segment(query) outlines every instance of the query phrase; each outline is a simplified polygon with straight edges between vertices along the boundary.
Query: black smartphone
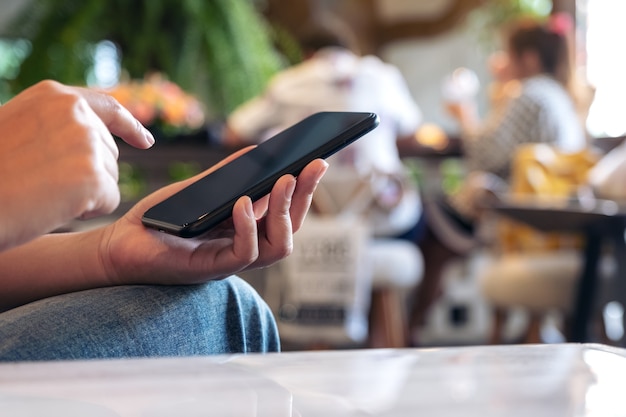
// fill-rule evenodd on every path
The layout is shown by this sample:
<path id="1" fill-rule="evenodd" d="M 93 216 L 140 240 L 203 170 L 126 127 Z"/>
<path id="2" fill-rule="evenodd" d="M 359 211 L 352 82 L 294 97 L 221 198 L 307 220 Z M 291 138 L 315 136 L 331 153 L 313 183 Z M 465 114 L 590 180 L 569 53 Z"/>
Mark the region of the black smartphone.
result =
<path id="1" fill-rule="evenodd" d="M 380 121 L 376 113 L 347 112 L 322 112 L 313 114 L 262 143 L 255 148 L 207 175 L 146 211 L 141 219 L 145 226 L 182 237 L 194 237 L 204 233 L 231 216 L 234 204 L 241 196 L 248 195 L 254 202 L 269 193 L 274 184 L 282 175 L 289 174 L 297 176 L 308 163 L 317 158 L 326 158 L 353 142 L 375 128 Z"/>

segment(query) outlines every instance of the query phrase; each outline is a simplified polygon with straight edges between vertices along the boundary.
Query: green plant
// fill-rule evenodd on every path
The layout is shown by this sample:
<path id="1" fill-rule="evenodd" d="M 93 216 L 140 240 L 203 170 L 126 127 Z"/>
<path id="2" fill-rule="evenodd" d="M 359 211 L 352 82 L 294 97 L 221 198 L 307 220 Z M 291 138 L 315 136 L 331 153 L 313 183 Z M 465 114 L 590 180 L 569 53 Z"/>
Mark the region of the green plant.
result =
<path id="1" fill-rule="evenodd" d="M 21 63 L 30 51 L 30 46 L 27 41 L 18 39 L 19 40 L 0 39 L 0 103 L 1 103 L 11 98 L 11 93 L 9 85 L 9 80 L 15 79 L 19 73 Z"/>
<path id="2" fill-rule="evenodd" d="M 523 16 L 544 17 L 550 13 L 552 8 L 552 0 L 483 0 L 483 4 L 472 13 L 470 17 L 470 24 L 475 27 L 483 44 L 490 48 L 494 47 L 495 34 L 508 22 Z"/>
<path id="3" fill-rule="evenodd" d="M 263 16 L 256 10 L 252 0 L 35 0 L 13 24 L 13 36 L 31 40 L 31 52 L 23 61 L 18 75 L 10 82 L 12 91 L 16 92 L 44 78 L 52 78 L 70 84 L 86 84 L 89 69 L 93 66 L 95 44 L 108 39 L 117 45 L 120 53 L 122 70 L 131 78 L 142 78 L 148 73 L 156 71 L 166 74 L 169 79 L 202 99 L 215 116 L 222 116 L 238 105 L 261 91 L 270 77 L 281 67 L 281 59 L 272 42 L 272 37 Z"/>

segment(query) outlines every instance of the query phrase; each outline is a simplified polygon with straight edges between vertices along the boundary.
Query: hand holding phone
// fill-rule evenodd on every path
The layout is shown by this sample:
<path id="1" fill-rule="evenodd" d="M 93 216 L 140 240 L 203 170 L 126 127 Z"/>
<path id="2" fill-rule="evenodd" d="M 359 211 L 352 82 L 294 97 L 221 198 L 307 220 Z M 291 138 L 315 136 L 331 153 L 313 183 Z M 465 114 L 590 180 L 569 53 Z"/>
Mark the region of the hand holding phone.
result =
<path id="1" fill-rule="evenodd" d="M 308 117 L 264 142 L 252 150 L 207 175 L 145 212 L 142 218 L 143 225 L 168 233 L 183 237 L 194 237 L 204 233 L 230 217 L 234 203 L 242 196 L 247 195 L 254 201 L 269 193 L 274 183 L 283 175 L 290 174 L 297 176 L 308 163 L 317 158 L 326 158 L 358 139 L 376 127 L 379 123 L 378 116 L 373 113 L 335 112 L 320 112 Z"/>

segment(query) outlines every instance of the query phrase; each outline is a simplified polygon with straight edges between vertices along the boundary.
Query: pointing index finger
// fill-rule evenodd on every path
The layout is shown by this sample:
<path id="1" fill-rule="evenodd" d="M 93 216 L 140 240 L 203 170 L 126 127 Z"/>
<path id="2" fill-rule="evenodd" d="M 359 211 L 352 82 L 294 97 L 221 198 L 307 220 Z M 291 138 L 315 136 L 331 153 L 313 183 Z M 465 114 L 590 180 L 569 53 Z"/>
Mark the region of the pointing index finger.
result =
<path id="1" fill-rule="evenodd" d="M 115 99 L 107 94 L 91 90 L 84 88 L 80 89 L 82 95 L 96 114 L 103 122 L 112 134 L 118 136 L 130 145 L 142 149 L 146 149 L 150 147 L 154 144 L 154 137 L 132 114 Z"/>

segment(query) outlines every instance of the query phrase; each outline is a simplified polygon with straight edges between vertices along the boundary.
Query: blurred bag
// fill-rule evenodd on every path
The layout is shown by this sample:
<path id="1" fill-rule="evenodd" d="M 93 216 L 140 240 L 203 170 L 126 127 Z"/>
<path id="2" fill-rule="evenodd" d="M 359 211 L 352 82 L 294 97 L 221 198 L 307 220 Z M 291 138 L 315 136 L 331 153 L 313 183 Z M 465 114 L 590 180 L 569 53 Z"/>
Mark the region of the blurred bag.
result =
<path id="1" fill-rule="evenodd" d="M 530 197 L 534 200 L 538 199 L 556 203 L 576 197 L 581 186 L 586 186 L 589 171 L 598 161 L 598 155 L 590 149 L 585 149 L 579 152 L 571 153 L 562 152 L 549 144 L 527 144 L 519 147 L 513 159 L 509 194 L 511 198 L 524 200 Z M 504 251 L 542 251 L 568 247 L 575 248 L 581 245 L 580 236 L 573 234 L 550 232 L 540 232 L 535 229 L 518 222 L 503 219 L 499 222 L 501 243 Z"/>

